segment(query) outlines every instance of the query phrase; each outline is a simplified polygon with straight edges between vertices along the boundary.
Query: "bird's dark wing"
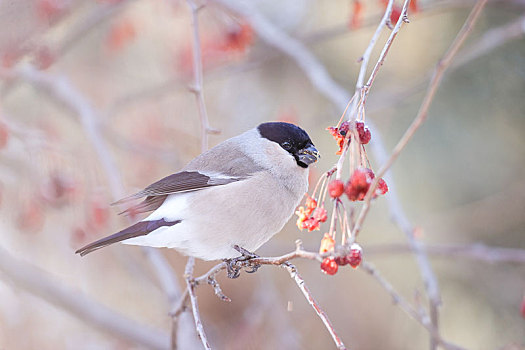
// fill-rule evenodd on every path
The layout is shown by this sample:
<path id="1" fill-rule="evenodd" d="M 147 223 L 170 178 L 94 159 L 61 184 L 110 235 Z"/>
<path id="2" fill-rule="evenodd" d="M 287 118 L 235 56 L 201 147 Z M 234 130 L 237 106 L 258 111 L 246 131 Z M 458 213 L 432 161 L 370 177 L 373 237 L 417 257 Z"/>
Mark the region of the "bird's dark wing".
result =
<path id="1" fill-rule="evenodd" d="M 142 221 L 135 224 L 119 232 L 91 243 L 77 250 L 75 253 L 79 254 L 83 256 L 94 251 L 107 246 L 111 244 L 135 237 L 146 235 L 155 230 L 161 227 L 166 226 L 172 226 L 181 222 L 181 220 L 177 220 L 171 222 L 164 219 L 148 221 Z"/>
<path id="2" fill-rule="evenodd" d="M 143 190 L 120 200 L 112 204 L 120 204 L 127 201 L 140 198 L 146 196 L 162 196 L 175 193 L 191 191 L 213 186 L 226 184 L 244 179 L 246 177 L 236 177 L 204 174 L 197 171 L 183 171 L 168 176 L 150 185 Z"/>
<path id="3" fill-rule="evenodd" d="M 155 210 L 161 205 L 169 194 L 191 191 L 197 190 L 213 186 L 222 185 L 241 180 L 247 177 L 233 176 L 208 175 L 197 171 L 183 171 L 168 176 L 150 185 L 143 190 L 111 204 L 114 205 L 119 204 L 144 197 L 146 197 L 142 202 L 126 210 L 121 213 L 129 214 L 134 213 L 134 214 L 147 212 Z"/>

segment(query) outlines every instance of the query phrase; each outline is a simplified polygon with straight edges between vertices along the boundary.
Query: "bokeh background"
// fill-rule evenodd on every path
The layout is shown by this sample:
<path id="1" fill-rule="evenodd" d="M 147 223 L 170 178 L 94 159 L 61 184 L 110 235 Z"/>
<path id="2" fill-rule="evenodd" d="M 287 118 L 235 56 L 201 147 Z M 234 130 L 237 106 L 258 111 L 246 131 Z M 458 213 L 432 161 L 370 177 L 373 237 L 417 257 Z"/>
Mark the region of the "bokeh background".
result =
<path id="1" fill-rule="evenodd" d="M 82 304 L 95 313 L 100 304 L 168 339 L 171 330 L 170 303 L 148 259 L 140 248 L 118 244 L 82 258 L 73 253 L 78 247 L 122 228 L 129 222 L 109 203 L 175 171 L 200 152 L 199 118 L 195 98 L 188 88 L 192 81 L 191 45 L 192 39 L 191 15 L 186 1 L 124 0 L 9 0 L 0 2 L 0 79 L 0 349 L 138 349 L 147 347 L 99 326 L 96 320 L 81 317 L 65 299 Z M 525 249 L 525 97 L 525 1 L 490 1 L 442 84 L 431 107 L 429 117 L 392 168 L 393 180 L 403 208 L 423 244 L 453 247 L 482 243 L 490 247 Z M 324 157 L 312 170 L 312 183 L 337 161 L 335 142 L 324 128 L 337 124 L 342 111 L 317 91 L 296 63 L 262 41 L 247 21 L 210 0 L 199 14 L 204 65 L 204 90 L 211 126 L 222 132 L 210 136 L 210 146 L 271 119 L 295 122 L 307 130 Z M 222 273 L 218 278 L 231 303 L 221 302 L 207 285 L 197 288 L 203 324 L 215 349 L 329 349 L 334 347 L 328 333 L 287 273 L 280 268 L 262 267 L 258 273 L 230 281 Z M 488 263 L 488 252 L 475 259 L 444 253 L 430 256 L 443 295 L 440 324 L 443 338 L 469 349 L 522 349 L 525 343 L 525 319 L 520 310 L 525 292 L 525 268 L 517 262 Z M 410 22 L 402 28 L 370 92 L 366 116 L 376 127 L 371 143 L 381 140 L 389 153 L 415 116 L 433 68 L 456 35 L 475 1 L 418 1 L 419 11 L 409 14 Z M 364 271 L 343 268 L 334 276 L 322 275 L 317 262 L 296 260 L 297 267 L 344 341 L 352 349 L 427 349 L 428 332 L 393 303 L 384 289 Z M 383 1 L 362 1 L 362 12 L 357 18 L 355 2 L 347 0 L 260 0 L 251 2 L 272 23 L 306 45 L 324 65 L 333 79 L 350 92 L 355 85 L 361 57 L 383 12 Z M 414 256 L 407 252 L 405 235 L 391 222 L 385 198 L 376 199 L 359 239 L 367 261 L 373 264 L 407 301 L 426 307 L 425 289 Z M 298 231 L 292 219 L 284 230 L 257 252 L 264 256 L 277 256 L 293 250 L 299 237 L 308 250 L 317 250 L 324 229 L 310 233 Z M 174 251 L 160 250 L 181 283 L 186 258 Z M 178 332 L 186 348 L 199 348 L 190 329 Z M 374 63 L 390 30 L 386 30 L 371 58 Z M 197 261 L 197 272 L 204 272 L 214 264 Z M 373 168 L 381 167 L 369 151 Z M 59 295 L 46 282 L 65 292 Z"/>

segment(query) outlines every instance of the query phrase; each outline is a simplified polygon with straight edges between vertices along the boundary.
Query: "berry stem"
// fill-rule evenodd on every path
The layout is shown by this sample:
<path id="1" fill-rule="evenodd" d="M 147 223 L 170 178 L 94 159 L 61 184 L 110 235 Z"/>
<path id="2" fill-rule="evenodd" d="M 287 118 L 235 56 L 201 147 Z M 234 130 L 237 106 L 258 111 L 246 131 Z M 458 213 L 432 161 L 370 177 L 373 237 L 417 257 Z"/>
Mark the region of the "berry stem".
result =
<path id="1" fill-rule="evenodd" d="M 331 220 L 329 232 L 330 236 L 335 240 L 336 235 L 336 231 L 337 213 L 337 208 L 340 201 L 340 199 L 339 198 L 335 198 L 334 201 L 334 207 L 332 211 L 332 215 Z"/>

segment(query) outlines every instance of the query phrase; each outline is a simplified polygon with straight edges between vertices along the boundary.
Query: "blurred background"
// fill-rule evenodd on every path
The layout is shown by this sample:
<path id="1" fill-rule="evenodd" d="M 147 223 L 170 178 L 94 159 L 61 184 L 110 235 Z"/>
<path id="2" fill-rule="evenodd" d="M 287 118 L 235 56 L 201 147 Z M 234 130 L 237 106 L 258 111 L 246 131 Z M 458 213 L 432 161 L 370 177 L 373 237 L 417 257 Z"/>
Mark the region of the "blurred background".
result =
<path id="1" fill-rule="evenodd" d="M 200 153 L 199 117 L 194 95 L 187 89 L 192 82 L 192 17 L 186 1 L 106 0 L 0 0 L 0 143 L 0 349 L 119 349 L 168 348 L 171 325 L 170 301 L 147 255 L 138 247 L 115 245 L 82 258 L 73 253 L 78 247 L 125 227 L 129 222 L 108 204 L 173 172 Z M 430 256 L 442 294 L 440 330 L 444 339 L 469 349 L 522 349 L 525 345 L 525 258 L 525 117 L 525 0 L 490 1 L 443 82 L 430 109 L 429 117 L 392 168 L 393 182 L 404 211 L 422 243 L 437 249 Z M 335 143 L 325 128 L 336 125 L 343 111 L 314 87 L 298 64 L 263 41 L 247 20 L 215 1 L 208 1 L 199 13 L 204 70 L 204 90 L 211 126 L 221 132 L 208 138 L 211 146 L 270 119 L 295 122 L 307 130 L 323 157 L 312 171 L 311 185 L 338 160 Z M 267 265 L 254 274 L 229 281 L 222 272 L 218 278 L 231 303 L 220 302 L 208 285 L 196 289 L 203 323 L 214 349 L 334 349 L 332 339 L 286 271 Z M 417 113 L 433 68 L 455 37 L 475 1 L 428 1 L 417 1 L 394 44 L 372 88 L 367 104 L 367 118 L 375 127 L 370 147 L 381 141 L 388 154 Z M 390 301 L 392 297 L 363 269 L 342 268 L 334 277 L 321 274 L 317 261 L 295 260 L 299 271 L 347 346 L 353 349 L 427 349 L 429 333 Z M 245 1 L 279 29 L 307 46 L 337 83 L 353 94 L 362 55 L 384 11 L 384 1 L 316 0 Z M 427 307 L 425 288 L 414 256 L 408 252 L 405 235 L 391 221 L 386 198 L 376 199 L 359 238 L 366 260 L 374 265 L 398 292 L 417 307 Z M 317 250 L 325 227 L 311 233 L 298 231 L 293 218 L 284 230 L 257 252 L 264 256 L 276 256 L 292 251 L 299 237 L 307 250 Z M 142 343 L 104 326 L 100 319 L 107 310 L 121 324 L 131 324 L 154 335 L 160 345 Z M 473 256 L 453 249 L 477 244 L 517 250 L 501 250 L 502 261 L 490 263 L 491 248 Z M 174 251 L 158 250 L 170 263 L 181 286 L 186 258 Z M 193 338 L 191 328 L 179 332 L 181 348 L 201 348 Z M 390 31 L 386 29 L 372 56 L 372 66 Z M 196 271 L 203 274 L 214 264 L 197 261 Z M 369 150 L 373 169 L 381 166 Z"/>

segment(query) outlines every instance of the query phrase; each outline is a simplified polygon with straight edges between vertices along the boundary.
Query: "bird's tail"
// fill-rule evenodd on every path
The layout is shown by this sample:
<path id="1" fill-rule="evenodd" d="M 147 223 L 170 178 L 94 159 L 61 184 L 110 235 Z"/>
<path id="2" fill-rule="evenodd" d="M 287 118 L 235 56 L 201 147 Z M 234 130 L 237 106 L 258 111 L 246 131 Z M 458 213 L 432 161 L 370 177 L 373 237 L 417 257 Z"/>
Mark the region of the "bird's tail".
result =
<path id="1" fill-rule="evenodd" d="M 181 222 L 181 220 L 177 220 L 171 222 L 164 219 L 148 221 L 141 221 L 125 229 L 114 234 L 91 243 L 77 250 L 75 253 L 83 256 L 101 248 L 103 248 L 114 243 L 123 241 L 127 239 L 146 235 L 159 228 L 165 226 L 172 226 Z"/>

